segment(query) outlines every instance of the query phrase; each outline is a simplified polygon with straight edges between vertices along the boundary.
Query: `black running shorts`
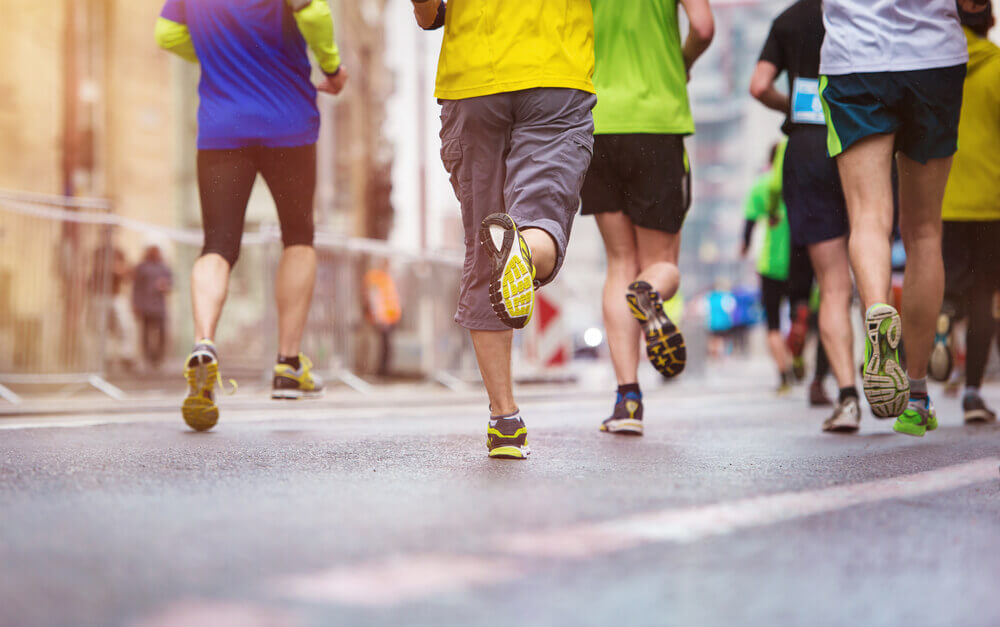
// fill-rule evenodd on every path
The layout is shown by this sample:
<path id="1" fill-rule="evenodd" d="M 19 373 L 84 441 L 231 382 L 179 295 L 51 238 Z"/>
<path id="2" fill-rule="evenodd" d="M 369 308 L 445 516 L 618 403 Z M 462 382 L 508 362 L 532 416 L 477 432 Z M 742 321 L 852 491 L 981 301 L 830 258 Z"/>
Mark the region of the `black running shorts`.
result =
<path id="1" fill-rule="evenodd" d="M 219 254 L 233 266 L 238 259 L 248 201 L 258 172 L 262 175 L 275 202 L 284 246 L 303 245 L 312 246 L 314 236 L 313 203 L 316 178 L 316 157 L 315 144 L 284 148 L 250 147 L 226 150 L 199 150 L 197 157 L 197 172 L 204 233 L 203 255 L 211 253 Z"/>
<path id="2" fill-rule="evenodd" d="M 760 275 L 761 287 L 761 301 L 765 311 L 768 331 L 775 331 L 780 330 L 780 308 L 782 300 L 786 296 L 788 288 L 788 282 L 773 279 Z"/>
<path id="3" fill-rule="evenodd" d="M 636 226 L 674 234 L 680 231 L 691 202 L 690 168 L 684 146 L 684 136 L 667 134 L 608 134 L 595 136 L 594 154 L 581 191 L 583 215 L 624 211 Z"/>

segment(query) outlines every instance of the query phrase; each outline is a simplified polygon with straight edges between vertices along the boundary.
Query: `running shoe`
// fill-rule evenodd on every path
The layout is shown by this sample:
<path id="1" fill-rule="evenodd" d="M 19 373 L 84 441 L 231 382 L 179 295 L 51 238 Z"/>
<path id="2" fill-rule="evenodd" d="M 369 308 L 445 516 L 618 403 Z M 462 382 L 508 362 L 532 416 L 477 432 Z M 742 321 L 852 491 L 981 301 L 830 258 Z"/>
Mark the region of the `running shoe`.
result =
<path id="1" fill-rule="evenodd" d="M 509 459 L 525 459 L 530 453 L 527 441 L 527 431 L 524 421 L 518 413 L 510 417 L 490 418 L 487 434 L 487 446 L 489 453 L 489 457 Z"/>
<path id="2" fill-rule="evenodd" d="M 837 404 L 831 417 L 823 423 L 822 430 L 826 432 L 852 433 L 858 431 L 860 420 L 860 406 L 858 398 L 854 396 L 848 396 Z"/>
<path id="3" fill-rule="evenodd" d="M 905 409 L 897 418 L 892 429 L 899 433 L 920 437 L 924 436 L 926 432 L 936 430 L 938 425 L 935 409 L 929 398 L 922 399 L 910 399 Z"/>
<path id="4" fill-rule="evenodd" d="M 503 213 L 495 213 L 488 216 L 482 221 L 480 229 L 480 241 L 490 260 L 490 274 L 489 295 L 492 306 L 500 321 L 511 328 L 518 329 L 524 328 L 531 319 L 534 307 L 535 271 L 530 250 L 511 217 Z"/>
<path id="5" fill-rule="evenodd" d="M 654 367 L 665 378 L 675 377 L 683 371 L 686 363 L 686 348 L 683 336 L 664 311 L 662 299 L 649 283 L 642 281 L 634 281 L 628 288 L 626 299 L 633 317 L 639 322 L 645 338 L 647 356 Z"/>
<path id="6" fill-rule="evenodd" d="M 803 358 L 800 354 L 799 356 L 794 356 L 792 360 L 792 366 L 791 371 L 796 382 L 800 382 L 804 379 L 806 374 L 805 363 Z"/>
<path id="7" fill-rule="evenodd" d="M 933 379 L 940 382 L 947 382 L 953 367 L 953 360 L 951 342 L 951 318 L 943 313 L 938 316 L 934 341 L 928 364 L 928 375 Z"/>
<path id="8" fill-rule="evenodd" d="M 963 399 L 962 404 L 965 423 L 990 423 L 996 421 L 997 415 L 993 410 L 989 408 L 978 394 L 966 394 Z"/>
<path id="9" fill-rule="evenodd" d="M 612 415 L 601 423 L 600 431 L 608 433 L 643 436 L 643 406 L 641 398 L 635 394 L 630 392 L 623 395 L 618 394 Z"/>
<path id="10" fill-rule="evenodd" d="M 869 307 L 865 317 L 865 359 L 862 372 L 864 393 L 872 409 L 873 414 L 878 418 L 892 418 L 904 413 L 909 395 L 909 379 L 900 364 L 899 349 L 901 338 L 901 322 L 897 311 L 889 305 L 877 304 Z"/>
<path id="11" fill-rule="evenodd" d="M 815 380 L 810 384 L 809 393 L 809 405 L 812 407 L 820 407 L 831 406 L 832 402 L 826 393 L 822 383 L 820 380 Z"/>
<path id="12" fill-rule="evenodd" d="M 804 347 L 808 330 L 809 308 L 807 304 L 800 304 L 796 309 L 786 341 L 786 344 L 792 356 L 797 358 L 801 357 Z"/>
<path id="13" fill-rule="evenodd" d="M 219 370 L 219 363 L 214 343 L 208 340 L 201 340 L 194 347 L 186 361 L 184 374 L 189 387 L 188 394 L 182 405 L 182 415 L 187 425 L 197 431 L 206 431 L 215 426 L 219 417 L 219 411 L 214 399 L 214 389 L 217 384 L 222 389 L 222 380 Z M 235 381 L 230 380 L 234 393 L 236 386 Z"/>
<path id="14" fill-rule="evenodd" d="M 306 398 L 320 398 L 324 392 L 324 386 L 322 380 L 319 376 L 312 373 L 313 364 L 310 359 L 300 352 L 299 357 L 300 366 L 297 370 L 286 364 L 275 364 L 271 398 L 276 399 L 292 400 Z"/>

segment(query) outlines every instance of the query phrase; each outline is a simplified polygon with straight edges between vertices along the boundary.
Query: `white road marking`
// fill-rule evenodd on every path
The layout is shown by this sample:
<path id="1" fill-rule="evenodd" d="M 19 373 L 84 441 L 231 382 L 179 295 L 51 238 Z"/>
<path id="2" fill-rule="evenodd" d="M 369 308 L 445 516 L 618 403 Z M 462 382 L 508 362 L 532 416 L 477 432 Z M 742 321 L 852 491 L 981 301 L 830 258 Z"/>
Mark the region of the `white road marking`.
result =
<path id="1" fill-rule="evenodd" d="M 516 578 L 529 573 L 532 558 L 583 560 L 649 545 L 669 543 L 691 543 L 707 538 L 886 500 L 912 498 L 998 479 L 998 458 L 986 458 L 970 462 L 908 475 L 813 490 L 774 494 L 710 505 L 657 511 L 600 522 L 578 524 L 548 531 L 528 532 L 485 540 L 484 546 L 494 547 L 493 555 L 417 554 L 336 567 L 321 572 L 283 578 L 266 588 L 282 597 L 299 600 L 367 606 L 386 606 L 428 598 L 441 594 Z"/>

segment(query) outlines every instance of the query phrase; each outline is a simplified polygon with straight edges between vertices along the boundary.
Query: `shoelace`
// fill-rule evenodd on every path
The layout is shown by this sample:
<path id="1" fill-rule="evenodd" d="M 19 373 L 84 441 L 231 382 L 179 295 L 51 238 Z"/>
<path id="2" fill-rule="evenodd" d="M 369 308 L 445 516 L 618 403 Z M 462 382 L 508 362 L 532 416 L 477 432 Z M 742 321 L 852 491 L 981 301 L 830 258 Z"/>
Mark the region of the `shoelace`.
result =
<path id="1" fill-rule="evenodd" d="M 219 369 L 217 360 L 206 365 L 207 376 L 204 382 L 200 387 L 203 390 L 210 390 L 217 384 L 222 391 L 228 395 L 234 395 L 238 389 L 238 385 L 235 379 L 228 379 L 229 384 L 233 387 L 227 392 Z M 189 368 L 186 379 L 191 387 L 199 387 L 197 373 L 197 368 Z"/>

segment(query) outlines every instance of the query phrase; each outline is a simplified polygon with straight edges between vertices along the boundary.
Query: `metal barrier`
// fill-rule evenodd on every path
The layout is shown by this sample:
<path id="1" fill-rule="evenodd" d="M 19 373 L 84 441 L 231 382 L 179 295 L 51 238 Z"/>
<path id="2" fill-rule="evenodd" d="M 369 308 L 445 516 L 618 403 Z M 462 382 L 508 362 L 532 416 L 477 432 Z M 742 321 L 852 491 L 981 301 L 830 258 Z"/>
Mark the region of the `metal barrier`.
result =
<path id="1" fill-rule="evenodd" d="M 167 356 L 180 358 L 187 352 L 193 334 L 186 274 L 201 250 L 201 229 L 173 229 L 130 219 L 111 213 L 108 201 L 0 191 L 0 355 L 0 398 L 18 403 L 18 396 L 2 384 L 79 386 L 88 384 L 118 400 L 125 395 L 104 378 L 115 362 L 137 360 L 138 350 L 128 282 L 116 268 L 122 240 L 132 244 L 154 234 L 173 261 L 175 288 L 168 320 L 172 339 Z M 318 232 L 315 238 L 319 264 L 313 304 L 302 349 L 313 358 L 318 371 L 361 392 L 371 392 L 371 385 L 357 373 L 366 371 L 364 341 L 367 325 L 363 312 L 362 277 L 369 267 L 389 261 L 399 289 L 403 315 L 392 334 L 401 371 L 459 390 L 476 375 L 468 334 L 452 322 L 462 263 L 461 255 L 438 254 L 426 255 L 405 251 L 386 242 Z M 273 282 L 281 251 L 280 233 L 274 225 L 244 234 L 240 260 L 234 269 L 217 339 L 224 369 L 237 376 L 268 378 L 277 352 L 277 322 Z"/>
<path id="2" fill-rule="evenodd" d="M 110 206 L 106 201 L 20 193 L 0 192 L 0 347 L 0 396 L 11 402 L 18 403 L 19 397 L 2 384 L 31 384 L 69 386 L 91 386 L 116 399 L 124 398 L 123 393 L 103 378 L 105 357 L 117 350 L 128 351 L 134 327 L 113 275 L 114 262 L 109 217 Z M 78 212 L 88 218 L 81 220 L 68 219 Z"/>

